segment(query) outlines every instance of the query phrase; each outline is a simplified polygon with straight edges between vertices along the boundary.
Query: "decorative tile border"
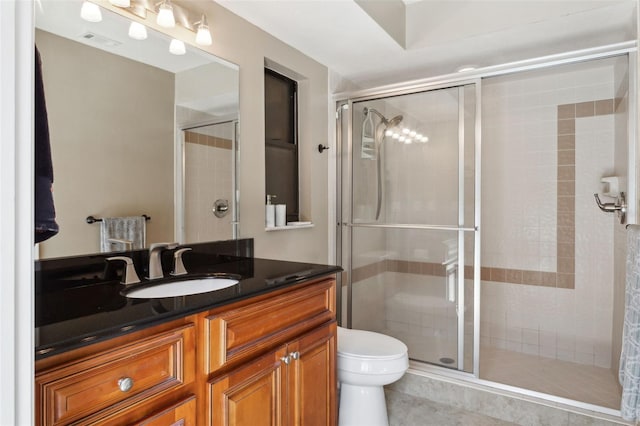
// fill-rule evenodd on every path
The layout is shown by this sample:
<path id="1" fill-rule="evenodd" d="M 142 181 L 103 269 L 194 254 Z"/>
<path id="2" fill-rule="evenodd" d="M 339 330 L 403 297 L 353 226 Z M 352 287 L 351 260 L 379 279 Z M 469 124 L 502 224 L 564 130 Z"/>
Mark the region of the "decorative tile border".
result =
<path id="1" fill-rule="evenodd" d="M 557 105 L 557 259 L 557 272 L 551 272 L 487 267 L 481 266 L 481 280 L 507 283 L 571 289 L 575 289 L 575 149 L 576 138 L 575 133 L 576 119 L 581 118 L 613 114 L 617 103 L 615 99 L 604 99 L 594 101 Z M 439 263 L 396 260 L 383 260 L 362 267 L 354 268 L 352 272 L 352 282 L 357 282 L 385 272 L 397 272 L 436 276 L 445 276 L 445 267 Z M 465 278 L 470 279 L 474 276 L 472 266 L 465 266 Z"/>
<path id="2" fill-rule="evenodd" d="M 576 193 L 575 176 L 575 167 L 576 137 L 575 133 L 576 119 L 581 118 L 614 114 L 614 99 L 603 99 L 595 101 L 558 105 L 557 110 L 557 224 L 556 232 L 557 240 L 557 262 L 555 286 L 560 288 L 575 289 L 575 197 Z"/>
<path id="3" fill-rule="evenodd" d="M 185 142 L 188 143 L 200 144 L 201 145 L 231 150 L 232 148 L 232 141 L 228 139 L 221 138 L 202 134 L 190 131 L 185 131 Z"/>

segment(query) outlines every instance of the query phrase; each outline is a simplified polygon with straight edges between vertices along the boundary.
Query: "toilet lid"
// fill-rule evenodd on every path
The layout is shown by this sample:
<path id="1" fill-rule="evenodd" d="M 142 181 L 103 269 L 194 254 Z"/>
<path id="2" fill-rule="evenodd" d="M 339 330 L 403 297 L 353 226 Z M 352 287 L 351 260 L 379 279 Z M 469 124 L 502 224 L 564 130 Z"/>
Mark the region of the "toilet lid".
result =
<path id="1" fill-rule="evenodd" d="M 354 330 L 338 327 L 338 354 L 361 358 L 374 358 L 381 359 L 396 358 L 407 353 L 408 349 L 406 345 L 399 340 L 389 336 L 378 333 L 362 330 Z"/>

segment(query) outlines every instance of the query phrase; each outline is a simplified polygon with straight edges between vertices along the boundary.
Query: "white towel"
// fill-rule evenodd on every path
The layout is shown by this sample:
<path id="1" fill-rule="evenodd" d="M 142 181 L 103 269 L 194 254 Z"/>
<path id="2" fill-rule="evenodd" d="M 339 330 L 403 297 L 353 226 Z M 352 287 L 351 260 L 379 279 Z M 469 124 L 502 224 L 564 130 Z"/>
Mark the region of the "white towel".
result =
<path id="1" fill-rule="evenodd" d="M 619 381 L 623 388 L 621 404 L 621 415 L 624 420 L 636 421 L 640 420 L 640 226 L 630 225 L 627 232 L 626 290 L 625 295 L 625 308 L 622 350 L 620 364 Z"/>
<path id="2" fill-rule="evenodd" d="M 144 216 L 134 216 L 132 217 L 126 217 L 104 218 L 101 223 L 101 252 L 108 252 L 132 249 L 143 249 L 146 245 L 146 221 Z"/>

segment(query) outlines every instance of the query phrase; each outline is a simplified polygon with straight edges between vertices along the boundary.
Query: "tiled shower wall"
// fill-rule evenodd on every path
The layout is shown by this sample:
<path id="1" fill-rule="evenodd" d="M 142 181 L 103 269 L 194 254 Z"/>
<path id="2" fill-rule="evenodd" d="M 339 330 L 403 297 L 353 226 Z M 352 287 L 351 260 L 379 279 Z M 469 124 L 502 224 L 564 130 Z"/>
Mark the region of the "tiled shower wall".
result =
<path id="1" fill-rule="evenodd" d="M 618 353 L 612 346 L 615 218 L 598 211 L 592 194 L 603 191 L 599 178 L 619 173 L 614 162 L 615 108 L 625 107 L 616 91 L 612 59 L 595 62 L 484 80 L 482 108 L 482 247 L 481 344 L 546 357 L 610 368 Z M 444 319 L 415 306 L 415 301 L 433 296 L 444 298 L 445 283 L 441 264 L 445 259 L 444 240 L 456 237 L 419 231 L 356 229 L 353 237 L 354 326 L 415 336 L 449 336 L 449 323 L 455 323 L 455 313 L 448 309 Z M 438 216 L 457 202 L 457 185 L 448 184 L 458 176 L 448 158 L 457 154 L 457 123 L 431 123 L 437 130 L 429 135 L 432 139 L 426 146 L 386 146 L 386 186 L 382 216 L 389 223 L 435 223 L 448 220 L 446 215 Z M 361 166 L 370 173 L 354 174 L 355 216 L 370 220 L 375 162 L 362 160 Z M 466 264 L 471 265 L 471 241 L 467 243 Z M 465 180 L 473 180 L 473 169 L 465 170 Z M 430 215 L 432 220 L 419 220 Z"/>
<path id="2" fill-rule="evenodd" d="M 194 242 L 222 240 L 232 239 L 232 227 L 231 223 L 233 216 L 231 211 L 222 218 L 217 218 L 212 212 L 215 199 L 227 199 L 231 210 L 233 205 L 233 164 L 234 160 L 232 139 L 233 135 L 233 123 L 223 123 L 223 124 L 185 131 L 185 193 L 185 241 Z"/>
<path id="3" fill-rule="evenodd" d="M 483 192 L 482 221 L 483 225 L 482 266 L 510 270 L 537 271 L 555 281 L 535 286 L 483 277 L 481 324 L 481 344 L 534 355 L 604 367 L 611 367 L 612 352 L 614 217 L 598 211 L 592 194 L 602 191 L 601 177 L 614 175 L 614 101 L 615 95 L 613 61 L 605 61 L 569 66 L 558 69 L 487 79 L 483 87 Z"/>

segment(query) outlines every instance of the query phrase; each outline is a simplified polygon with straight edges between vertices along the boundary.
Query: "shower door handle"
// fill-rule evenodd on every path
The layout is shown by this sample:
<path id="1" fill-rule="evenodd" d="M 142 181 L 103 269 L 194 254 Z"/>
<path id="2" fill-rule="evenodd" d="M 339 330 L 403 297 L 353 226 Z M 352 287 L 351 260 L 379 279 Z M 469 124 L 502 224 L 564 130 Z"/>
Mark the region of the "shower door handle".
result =
<path id="1" fill-rule="evenodd" d="M 456 301 L 456 289 L 458 265 L 450 261 L 447 261 L 442 263 L 445 267 L 445 276 L 446 284 L 445 282 L 446 298 L 448 302 L 455 303 Z"/>

